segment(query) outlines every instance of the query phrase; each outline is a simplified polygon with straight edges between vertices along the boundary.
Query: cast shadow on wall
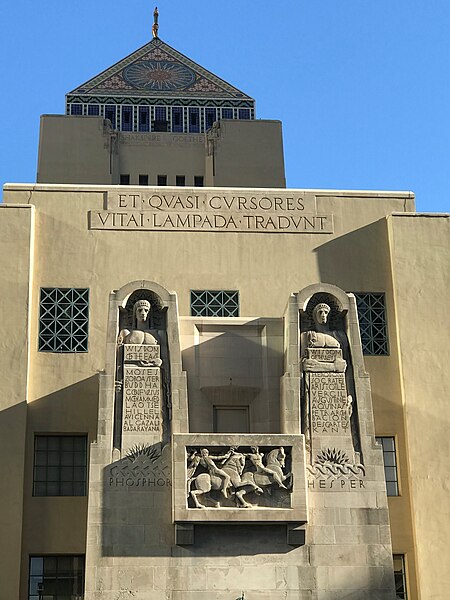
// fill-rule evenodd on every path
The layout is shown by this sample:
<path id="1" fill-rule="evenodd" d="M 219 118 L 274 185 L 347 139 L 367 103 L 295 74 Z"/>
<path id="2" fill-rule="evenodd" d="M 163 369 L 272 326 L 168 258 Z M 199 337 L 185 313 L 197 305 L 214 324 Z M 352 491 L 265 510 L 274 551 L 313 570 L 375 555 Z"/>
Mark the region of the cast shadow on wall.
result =
<path id="1" fill-rule="evenodd" d="M 100 528 L 103 556 L 190 556 L 227 556 L 286 553 L 293 550 L 293 546 L 287 544 L 286 525 L 260 523 L 233 525 L 195 525 L 195 545 L 182 547 L 175 545 L 175 527 L 172 521 L 172 450 L 169 444 L 158 443 L 150 446 L 138 444 L 122 458 L 106 466 L 103 471 L 103 497 Z M 200 355 L 198 347 L 190 348 L 183 354 L 183 366 L 187 362 L 190 367 L 188 377 L 193 373 L 198 401 L 204 404 L 198 408 L 197 432 L 204 424 L 207 433 L 213 431 L 213 406 L 210 400 L 212 382 L 217 382 L 220 397 L 238 398 L 242 395 L 246 401 L 250 398 L 257 402 L 250 413 L 260 420 L 267 420 L 270 411 L 267 388 L 267 365 L 269 360 L 271 375 L 277 379 L 282 375 L 283 361 L 282 351 L 277 348 L 269 350 L 260 343 L 265 324 L 256 319 L 249 326 L 245 335 L 228 330 L 222 333 L 210 330 L 211 339 L 202 341 Z M 272 419 L 276 424 L 272 432 L 279 433 L 279 398 L 278 394 L 276 414 Z M 227 352 L 231 352 L 231 359 L 227 365 L 222 364 Z M 223 393 L 223 387 L 237 391 L 227 395 Z M 231 379 L 235 385 L 221 386 Z M 236 433 L 236 445 L 239 445 L 239 433 Z M 198 511 L 205 510 L 210 513 L 213 509 L 191 509 Z M 236 510 L 252 510 L 236 507 Z M 254 428 L 250 422 L 250 432 Z"/>
<path id="2" fill-rule="evenodd" d="M 387 226 L 387 222 L 385 218 L 330 240 L 315 248 L 321 281 L 333 284 L 349 292 L 376 291 L 383 291 L 391 277 L 389 254 L 389 244 Z M 373 286 L 379 281 L 380 290 L 373 290 Z"/>

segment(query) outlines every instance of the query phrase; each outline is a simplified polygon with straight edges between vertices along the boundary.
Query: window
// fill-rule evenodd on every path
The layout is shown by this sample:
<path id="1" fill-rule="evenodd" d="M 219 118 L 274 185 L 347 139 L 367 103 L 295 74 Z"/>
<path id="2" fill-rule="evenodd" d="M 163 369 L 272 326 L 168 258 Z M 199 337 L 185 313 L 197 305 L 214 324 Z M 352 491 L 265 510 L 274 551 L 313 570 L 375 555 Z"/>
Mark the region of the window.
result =
<path id="1" fill-rule="evenodd" d="M 167 125 L 166 107 L 162 106 L 155 106 L 155 115 L 153 125 L 153 131 L 158 132 L 166 132 L 168 128 Z"/>
<path id="2" fill-rule="evenodd" d="M 204 183 L 204 179 L 203 176 L 194 176 L 194 186 L 199 187 L 203 187 Z"/>
<path id="3" fill-rule="evenodd" d="M 92 104 L 88 105 L 88 115 L 93 116 L 98 116 L 99 114 L 99 105 L 95 104 Z"/>
<path id="4" fill-rule="evenodd" d="M 144 132 L 148 132 L 149 130 L 149 125 L 150 121 L 149 114 L 149 107 L 147 106 L 140 106 L 139 109 L 139 131 Z"/>
<path id="5" fill-rule="evenodd" d="M 130 183 L 130 175 L 128 174 L 120 174 L 120 185 L 129 185 Z"/>
<path id="6" fill-rule="evenodd" d="M 385 300 L 384 293 L 355 293 L 358 313 L 360 330 L 363 352 L 366 355 L 389 355 Z"/>
<path id="7" fill-rule="evenodd" d="M 172 110 L 172 132 L 183 132 L 183 109 L 180 107 L 173 107 Z"/>
<path id="8" fill-rule="evenodd" d="M 87 450 L 87 437 L 83 435 L 36 435 L 34 449 L 33 492 L 33 496 L 86 496 Z"/>
<path id="9" fill-rule="evenodd" d="M 214 406 L 214 433 L 249 433 L 249 406 Z"/>
<path id="10" fill-rule="evenodd" d="M 160 186 L 166 186 L 167 184 L 167 175 L 158 175 L 157 178 L 157 185 Z"/>
<path id="11" fill-rule="evenodd" d="M 396 599 L 403 600 L 407 600 L 407 589 L 406 584 L 405 565 L 404 554 L 393 554 L 394 569 L 394 573 L 396 592 Z"/>
<path id="12" fill-rule="evenodd" d="M 148 175 L 144 174 L 140 174 L 139 177 L 139 185 L 146 186 L 148 185 Z"/>
<path id="13" fill-rule="evenodd" d="M 222 118 L 225 119 L 233 119 L 233 109 L 231 108 L 222 108 Z"/>
<path id="14" fill-rule="evenodd" d="M 89 289 L 83 288 L 41 288 L 40 303 L 39 335 L 38 344 L 39 351 L 56 352 L 87 352 L 88 348 Z"/>
<path id="15" fill-rule="evenodd" d="M 72 103 L 71 106 L 71 115 L 82 115 L 83 111 L 83 107 L 82 104 L 78 103 Z"/>
<path id="16" fill-rule="evenodd" d="M 200 108 L 189 108 L 189 132 L 192 133 L 199 133 L 200 131 L 199 109 Z"/>
<path id="17" fill-rule="evenodd" d="M 395 438 L 391 436 L 387 437 L 376 437 L 376 440 L 382 445 L 386 486 L 388 496 L 399 496 L 398 484 L 397 466 L 395 442 Z"/>
<path id="18" fill-rule="evenodd" d="M 116 106 L 114 105 L 105 105 L 105 114 L 104 112 L 105 119 L 109 119 L 114 129 L 116 126 Z"/>
<path id="19" fill-rule="evenodd" d="M 211 128 L 213 124 L 216 120 L 216 109 L 214 108 L 206 108 L 205 111 L 205 128 L 206 130 Z"/>
<path id="20" fill-rule="evenodd" d="M 122 106 L 122 112 L 121 129 L 124 131 L 132 131 L 133 129 L 133 107 L 131 106 Z"/>
<path id="21" fill-rule="evenodd" d="M 80 600 L 84 597 L 85 557 L 78 555 L 59 555 L 55 556 L 30 556 L 29 583 L 28 600 Z"/>
<path id="22" fill-rule="evenodd" d="M 166 107 L 162 106 L 155 106 L 155 118 L 153 126 L 153 130 L 157 132 L 162 132 L 167 131 L 167 124 Z"/>
<path id="23" fill-rule="evenodd" d="M 239 115 L 239 119 L 246 119 L 246 120 L 250 119 L 250 109 L 249 109 L 243 108 L 245 109 L 239 109 L 238 113 Z"/>
<path id="24" fill-rule="evenodd" d="M 214 317 L 239 317 L 239 295 L 238 291 L 209 290 L 191 290 L 191 316 Z"/>
<path id="25" fill-rule="evenodd" d="M 176 186 L 185 186 L 185 176 L 183 175 L 176 175 Z"/>

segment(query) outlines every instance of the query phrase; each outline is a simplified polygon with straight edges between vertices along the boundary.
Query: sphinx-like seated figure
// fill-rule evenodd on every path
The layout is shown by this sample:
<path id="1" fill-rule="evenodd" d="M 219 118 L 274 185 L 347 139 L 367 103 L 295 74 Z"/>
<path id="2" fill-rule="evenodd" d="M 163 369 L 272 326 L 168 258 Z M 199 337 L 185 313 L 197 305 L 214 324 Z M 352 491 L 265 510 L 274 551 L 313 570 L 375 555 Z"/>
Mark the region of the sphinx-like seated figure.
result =
<path id="1" fill-rule="evenodd" d="M 302 365 L 303 371 L 310 372 L 345 372 L 346 368 L 346 362 L 336 351 L 336 356 L 332 362 L 320 361 L 309 356 L 308 349 L 313 348 L 317 348 L 332 349 L 336 350 L 341 349 L 341 345 L 342 333 L 330 330 L 328 319 L 331 309 L 329 305 L 325 303 L 319 303 L 314 308 L 312 313 L 315 329 L 302 333 L 301 337 L 302 357 Z"/>
<path id="2" fill-rule="evenodd" d="M 148 328 L 148 320 L 151 308 L 151 304 L 148 300 L 142 299 L 135 302 L 133 309 L 133 324 L 135 328 L 131 330 L 127 329 L 122 329 L 119 334 L 117 342 L 118 346 L 127 345 L 161 345 L 161 336 L 160 332 Z M 146 362 L 140 366 L 161 366 L 162 362 L 160 358 L 156 358 Z"/>

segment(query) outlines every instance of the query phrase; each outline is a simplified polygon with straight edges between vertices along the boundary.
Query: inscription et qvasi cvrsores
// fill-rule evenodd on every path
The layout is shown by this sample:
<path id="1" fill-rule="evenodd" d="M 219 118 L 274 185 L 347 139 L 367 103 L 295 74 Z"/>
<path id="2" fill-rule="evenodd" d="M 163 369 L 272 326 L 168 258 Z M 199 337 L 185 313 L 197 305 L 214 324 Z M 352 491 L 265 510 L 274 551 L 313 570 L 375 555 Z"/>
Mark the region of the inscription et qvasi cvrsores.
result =
<path id="1" fill-rule="evenodd" d="M 333 233 L 333 216 L 329 214 L 318 214 L 316 210 L 315 199 L 292 193 L 285 192 L 260 194 L 245 191 L 240 193 L 218 194 L 209 192 L 199 193 L 181 193 L 177 190 L 171 191 L 151 191 L 131 190 L 127 192 L 108 192 L 107 210 L 99 211 L 89 211 L 89 228 L 109 230 L 121 229 L 130 230 L 210 231 L 274 233 Z"/>

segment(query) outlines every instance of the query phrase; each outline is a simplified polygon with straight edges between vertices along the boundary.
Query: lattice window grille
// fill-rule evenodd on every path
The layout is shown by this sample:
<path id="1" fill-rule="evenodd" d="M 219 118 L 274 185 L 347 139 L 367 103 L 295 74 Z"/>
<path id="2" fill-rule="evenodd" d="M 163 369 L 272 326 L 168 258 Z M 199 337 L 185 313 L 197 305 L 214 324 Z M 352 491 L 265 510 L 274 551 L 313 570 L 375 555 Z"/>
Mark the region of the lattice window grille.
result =
<path id="1" fill-rule="evenodd" d="M 232 290 L 191 290 L 191 313 L 193 317 L 239 317 L 239 292 Z"/>
<path id="2" fill-rule="evenodd" d="M 388 355 L 389 353 L 385 300 L 385 293 L 355 293 L 358 313 L 363 354 L 368 355 Z"/>
<path id="3" fill-rule="evenodd" d="M 191 312 L 192 316 L 209 317 L 239 317 L 239 291 L 211 290 L 191 290 Z"/>
<path id="4" fill-rule="evenodd" d="M 61 288 L 41 288 L 40 308 L 39 351 L 56 352 L 87 352 L 88 346 L 89 289 Z"/>

